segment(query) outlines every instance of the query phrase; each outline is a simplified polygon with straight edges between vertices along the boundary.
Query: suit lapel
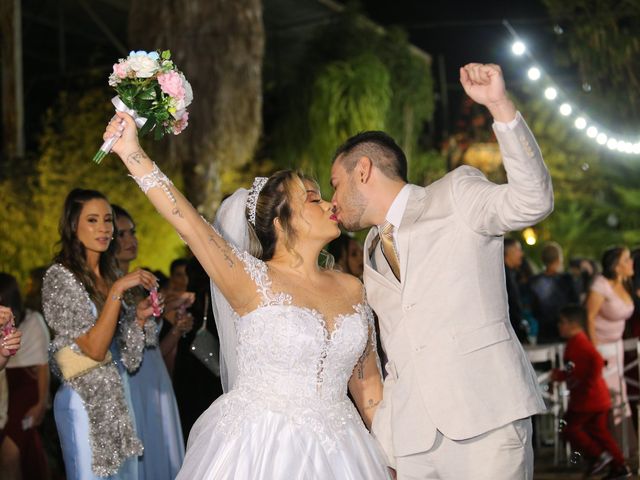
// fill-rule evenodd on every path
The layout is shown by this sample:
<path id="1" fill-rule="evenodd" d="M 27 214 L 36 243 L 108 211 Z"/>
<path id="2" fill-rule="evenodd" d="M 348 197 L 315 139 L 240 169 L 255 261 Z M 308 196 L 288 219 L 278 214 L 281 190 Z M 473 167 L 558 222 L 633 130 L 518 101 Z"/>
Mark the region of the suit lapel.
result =
<path id="1" fill-rule="evenodd" d="M 408 261 L 411 236 L 411 227 L 421 215 L 425 208 L 426 191 L 424 187 L 414 185 L 410 185 L 411 190 L 407 204 L 398 233 L 398 251 L 400 259 L 400 263 L 401 283 L 404 285 L 409 262 Z"/>

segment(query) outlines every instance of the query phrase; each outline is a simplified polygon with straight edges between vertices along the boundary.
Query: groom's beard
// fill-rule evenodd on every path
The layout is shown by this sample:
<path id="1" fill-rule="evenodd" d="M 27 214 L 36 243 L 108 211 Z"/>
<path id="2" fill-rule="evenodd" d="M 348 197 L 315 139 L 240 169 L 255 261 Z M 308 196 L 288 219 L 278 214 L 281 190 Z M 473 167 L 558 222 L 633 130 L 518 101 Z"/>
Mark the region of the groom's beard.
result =
<path id="1" fill-rule="evenodd" d="M 339 214 L 340 222 L 346 231 L 358 231 L 367 227 L 369 225 L 363 225 L 362 218 L 368 203 L 365 197 L 358 191 L 355 180 L 350 179 L 349 184 L 349 190 L 344 199 L 344 205 L 348 208 L 344 209 L 341 208 Z"/>

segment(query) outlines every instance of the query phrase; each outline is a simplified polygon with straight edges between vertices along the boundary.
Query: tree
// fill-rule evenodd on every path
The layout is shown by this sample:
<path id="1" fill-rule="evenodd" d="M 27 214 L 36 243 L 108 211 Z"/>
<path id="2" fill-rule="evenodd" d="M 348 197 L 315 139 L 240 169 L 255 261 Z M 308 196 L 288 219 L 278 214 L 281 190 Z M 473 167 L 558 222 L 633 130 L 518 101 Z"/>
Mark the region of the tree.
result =
<path id="1" fill-rule="evenodd" d="M 264 31 L 262 21 L 262 4 L 260 0 L 239 0 L 235 1 L 217 0 L 134 0 L 131 5 L 129 20 L 130 43 L 138 48 L 155 49 L 170 49 L 176 63 L 193 86 L 195 100 L 189 108 L 190 125 L 178 139 L 161 143 L 162 155 L 170 163 L 180 166 L 186 186 L 185 192 L 190 201 L 208 218 L 212 217 L 221 196 L 220 178 L 223 171 L 237 169 L 252 159 L 261 132 L 262 86 L 261 80 L 264 43 Z"/>
<path id="2" fill-rule="evenodd" d="M 561 38 L 564 48 L 568 48 L 568 57 L 577 64 L 583 80 L 591 86 L 589 94 L 582 94 L 580 101 L 588 100 L 594 111 L 600 112 L 602 116 L 609 118 L 616 129 L 635 135 L 640 118 L 640 98 L 635 94 L 640 88 L 640 66 L 637 60 L 640 55 L 640 3 L 635 1 L 588 0 L 543 0 L 554 20 L 563 25 L 564 33 Z"/>
<path id="3" fill-rule="evenodd" d="M 0 196 L 3 200 L 3 207 L 0 211 L 0 224 L 10 227 L 11 235 L 0 235 L 0 270 L 7 271 L 24 281 L 30 269 L 51 263 L 58 238 L 58 223 L 64 200 L 70 190 L 77 187 L 95 189 L 105 194 L 111 202 L 116 203 L 128 210 L 136 220 L 141 253 L 136 264 L 166 271 L 172 260 L 185 254 L 184 245 L 168 222 L 163 219 L 126 173 L 126 169 L 113 155 L 108 157 L 98 166 L 90 161 L 100 142 L 106 119 L 112 114 L 112 107 L 105 100 L 109 93 L 102 88 L 81 93 L 64 93 L 46 115 L 44 130 L 40 140 L 40 153 L 34 170 L 15 169 L 16 175 L 9 176 L 0 181 Z M 177 185 L 181 185 L 180 177 L 170 170 L 165 168 Z"/>
<path id="4" fill-rule="evenodd" d="M 272 102 L 277 105 L 277 121 L 267 125 L 267 150 L 276 163 L 287 169 L 293 166 L 301 167 L 318 177 L 322 188 L 327 189 L 333 152 L 347 137 L 364 130 L 385 130 L 393 136 L 407 154 L 412 180 L 420 182 L 432 177 L 434 172 L 443 170 L 444 160 L 434 152 L 426 152 L 420 143 L 425 123 L 431 119 L 434 107 L 433 86 L 429 57 L 412 49 L 404 32 L 397 29 L 383 30 L 369 22 L 355 10 L 349 8 L 331 23 L 318 29 L 310 40 L 295 72 L 273 96 Z"/>

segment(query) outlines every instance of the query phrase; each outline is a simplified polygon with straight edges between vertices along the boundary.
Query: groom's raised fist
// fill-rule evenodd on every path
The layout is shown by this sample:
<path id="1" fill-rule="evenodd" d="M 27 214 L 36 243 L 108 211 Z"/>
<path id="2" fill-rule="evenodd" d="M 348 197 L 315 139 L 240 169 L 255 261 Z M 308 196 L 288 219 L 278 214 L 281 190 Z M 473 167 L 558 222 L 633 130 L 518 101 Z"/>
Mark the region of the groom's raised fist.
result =
<path id="1" fill-rule="evenodd" d="M 516 112 L 514 105 L 508 98 L 501 68 L 497 65 L 493 64 L 488 64 L 470 63 L 460 69 L 460 81 L 467 95 L 476 102 L 487 107 L 490 111 L 496 121 L 505 122 L 509 122 L 515 118 Z"/>

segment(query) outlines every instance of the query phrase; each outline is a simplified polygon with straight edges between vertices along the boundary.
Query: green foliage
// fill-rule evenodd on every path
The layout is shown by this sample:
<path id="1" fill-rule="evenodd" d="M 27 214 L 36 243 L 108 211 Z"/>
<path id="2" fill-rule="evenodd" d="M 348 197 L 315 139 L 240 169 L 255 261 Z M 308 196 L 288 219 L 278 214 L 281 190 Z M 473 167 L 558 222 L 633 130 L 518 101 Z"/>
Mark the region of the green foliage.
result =
<path id="1" fill-rule="evenodd" d="M 626 244 L 630 246 L 640 243 L 640 222 L 637 218 L 637 212 L 640 205 L 640 194 L 635 187 L 640 179 L 640 170 L 637 165 L 627 164 L 623 167 L 614 155 L 607 155 L 604 150 L 597 150 L 563 119 L 559 118 L 547 102 L 540 100 L 531 100 L 520 107 L 535 135 L 553 179 L 555 203 L 554 213 L 537 227 L 540 239 L 557 241 L 564 247 L 566 259 L 572 256 L 586 256 L 598 259 L 604 250 L 614 244 Z"/>
<path id="2" fill-rule="evenodd" d="M 640 99 L 636 93 L 640 87 L 640 65 L 637 60 L 640 55 L 640 1 L 580 0 L 543 0 L 552 17 L 564 27 L 564 33 L 560 39 L 563 48 L 568 50 L 569 57 L 579 68 L 583 81 L 592 85 L 591 93 L 587 94 L 582 93 L 577 99 L 580 103 L 589 105 L 589 110 L 599 112 L 600 117 L 609 117 L 615 128 L 635 135 L 634 128 L 629 128 L 629 122 L 637 127 L 640 118 Z"/>
<path id="3" fill-rule="evenodd" d="M 48 112 L 39 148 L 40 152 L 35 171 L 23 176 L 6 178 L 0 182 L 0 193 L 4 208 L 0 210 L 0 224 L 10 226 L 12 234 L 0 236 L 0 269 L 12 273 L 23 281 L 31 268 L 50 263 L 59 238 L 57 227 L 64 200 L 69 191 L 75 187 L 95 189 L 107 195 L 111 202 L 116 203 L 128 210 L 136 220 L 140 247 L 137 265 L 166 270 L 173 259 L 184 254 L 183 244 L 170 225 L 156 213 L 153 207 L 131 179 L 127 177 L 125 168 L 115 156 L 109 156 L 99 167 L 90 160 L 101 140 L 101 135 L 108 120 L 113 114 L 108 91 L 100 89 L 89 91 L 82 95 L 62 94 L 55 107 Z"/>
<path id="4" fill-rule="evenodd" d="M 623 156 L 595 146 L 556 113 L 548 103 L 541 100 L 531 100 L 522 107 L 540 145 L 553 179 L 555 196 L 555 209 L 552 215 L 540 225 L 541 239 L 558 241 L 565 249 L 565 256 L 587 256 L 598 259 L 604 249 L 614 244 L 625 244 L 631 247 L 640 244 L 640 219 L 638 215 L 640 196 L 637 186 L 640 181 L 640 166 L 634 157 Z M 640 120 L 640 100 L 635 93 L 640 86 L 640 72 L 636 59 L 640 51 L 640 43 L 637 33 L 640 26 L 640 4 L 636 2 L 613 2 L 606 0 L 543 0 L 551 15 L 564 28 L 564 34 L 559 38 L 558 59 L 566 65 L 577 64 L 583 81 L 591 85 L 591 92 L 566 91 L 572 98 L 603 122 L 622 132 L 632 133 Z"/>
<path id="5" fill-rule="evenodd" d="M 267 134 L 271 156 L 284 168 L 302 166 L 318 177 L 323 188 L 327 186 L 332 154 L 339 145 L 350 136 L 364 130 L 385 130 L 392 135 L 404 150 L 411 164 L 424 153 L 419 146 L 419 139 L 426 121 L 431 119 L 434 109 L 433 83 L 429 57 L 411 47 L 404 32 L 397 29 L 383 30 L 372 24 L 350 8 L 335 21 L 319 29 L 311 40 L 298 68 L 291 69 L 295 74 L 285 80 L 286 84 L 276 101 L 283 106 L 279 120 Z M 444 165 L 444 161 L 438 158 L 439 164 Z"/>
<path id="6" fill-rule="evenodd" d="M 354 132 L 365 130 L 385 130 L 385 116 L 389 107 L 390 99 L 389 74 L 384 65 L 374 56 L 367 54 L 354 59 L 352 62 L 340 61 L 327 64 L 315 79 L 312 97 L 308 112 L 311 135 L 309 142 L 309 156 L 301 167 L 315 175 L 323 188 L 328 188 L 330 176 L 330 159 L 337 146 Z"/>

